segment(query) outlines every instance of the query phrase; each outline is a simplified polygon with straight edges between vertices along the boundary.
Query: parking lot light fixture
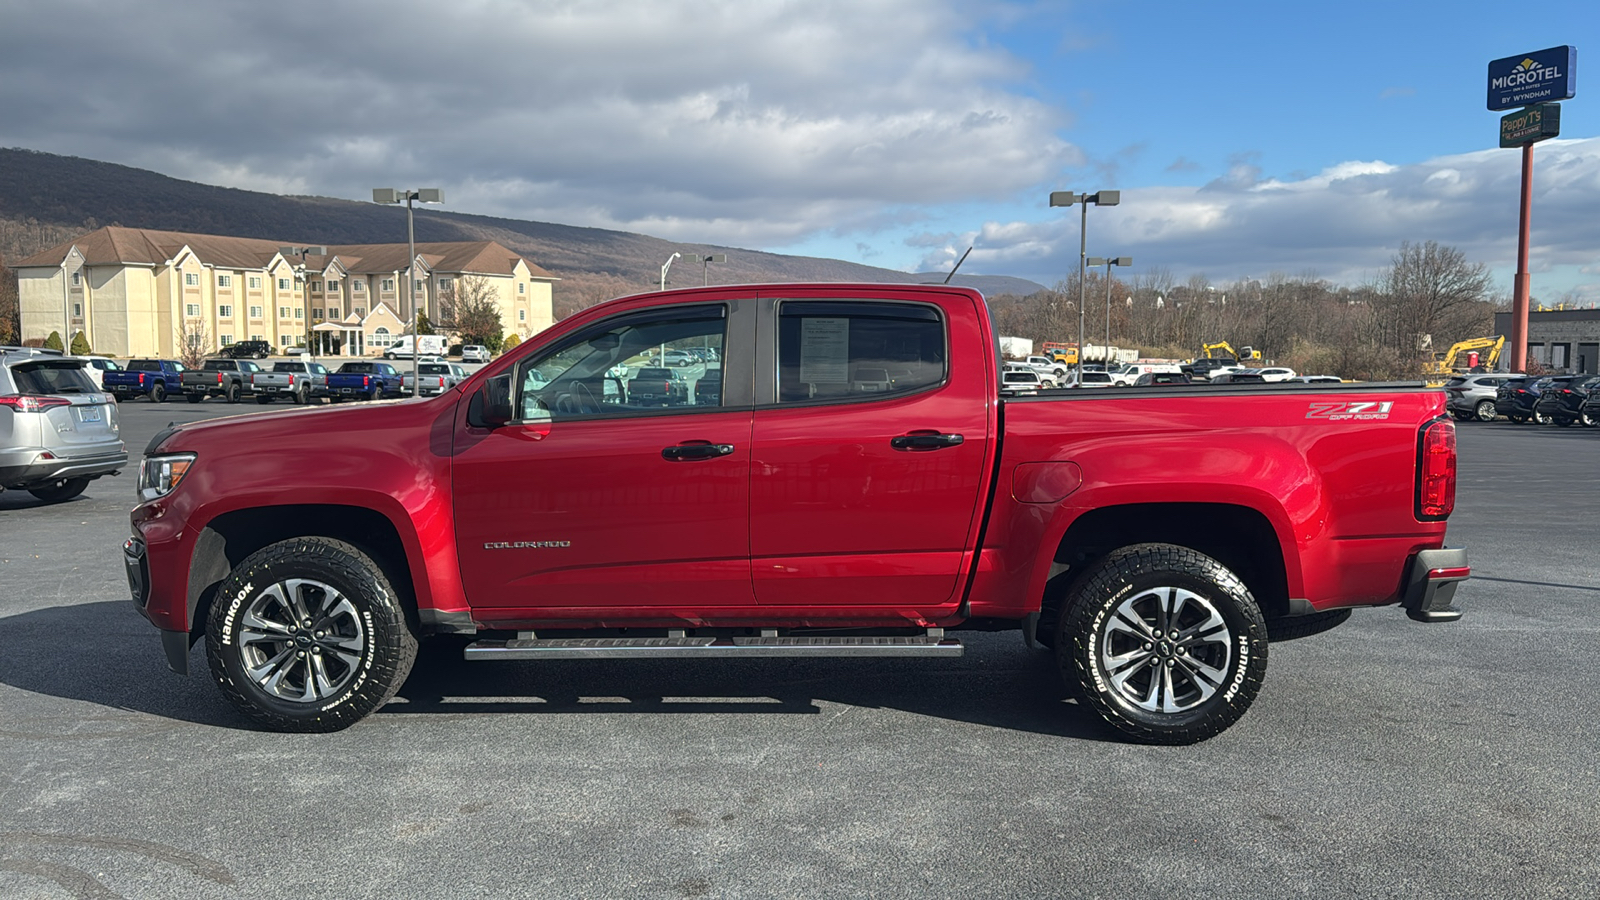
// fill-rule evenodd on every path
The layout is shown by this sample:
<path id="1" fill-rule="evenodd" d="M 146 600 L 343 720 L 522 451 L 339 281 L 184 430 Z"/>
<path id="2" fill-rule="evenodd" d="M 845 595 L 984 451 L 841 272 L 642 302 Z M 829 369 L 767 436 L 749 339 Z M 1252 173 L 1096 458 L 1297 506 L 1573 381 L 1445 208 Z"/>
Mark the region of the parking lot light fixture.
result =
<path id="1" fill-rule="evenodd" d="M 1092 194 L 1086 194 L 1063 191 L 1050 192 L 1048 204 L 1052 207 L 1069 207 L 1078 203 L 1081 207 L 1080 240 L 1080 287 L 1079 306 L 1080 320 L 1078 350 L 1078 376 L 1075 380 L 1075 388 L 1084 386 L 1081 374 L 1083 370 L 1085 345 L 1085 295 L 1087 206 L 1092 203 L 1098 206 L 1114 206 L 1120 204 L 1120 190 L 1102 190 Z"/>
<path id="2" fill-rule="evenodd" d="M 674 252 L 666 261 L 662 266 L 660 272 L 660 290 L 664 291 L 666 282 L 667 275 L 674 260 L 682 257 L 682 253 Z"/>
<path id="3" fill-rule="evenodd" d="M 411 313 L 413 345 L 413 397 L 420 391 L 419 352 L 420 309 L 416 297 L 413 270 L 416 255 L 414 232 L 413 201 L 427 203 L 443 203 L 442 190 L 434 188 L 404 190 L 390 189 L 373 189 L 373 199 L 376 204 L 397 204 L 403 201 L 406 205 L 408 232 L 408 255 L 403 284 L 409 293 L 412 307 Z"/>
<path id="4" fill-rule="evenodd" d="M 1109 370 L 1110 326 L 1111 294 L 1111 285 L 1110 266 L 1131 266 L 1132 262 L 1131 257 L 1111 257 L 1105 258 L 1095 257 L 1087 259 L 1087 264 L 1091 266 L 1102 265 L 1106 267 L 1105 279 L 1106 283 L 1106 310 L 1105 343 L 1107 355 L 1107 365 Z M 1131 308 L 1131 296 L 1129 300 Z"/>
<path id="5" fill-rule="evenodd" d="M 710 254 L 706 255 L 698 254 L 684 254 L 683 259 L 687 262 L 701 262 L 703 269 L 703 275 L 702 282 L 703 286 L 708 285 L 708 265 L 711 263 L 724 263 L 728 260 L 726 254 Z"/>

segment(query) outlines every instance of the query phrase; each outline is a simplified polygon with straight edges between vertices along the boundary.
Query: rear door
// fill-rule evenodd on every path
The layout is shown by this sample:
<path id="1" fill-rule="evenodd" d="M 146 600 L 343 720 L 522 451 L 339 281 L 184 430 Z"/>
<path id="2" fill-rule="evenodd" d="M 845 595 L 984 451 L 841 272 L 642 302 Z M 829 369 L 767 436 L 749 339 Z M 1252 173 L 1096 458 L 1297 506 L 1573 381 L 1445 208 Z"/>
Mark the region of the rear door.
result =
<path id="1" fill-rule="evenodd" d="M 474 608 L 495 607 L 533 620 L 582 618 L 596 608 L 629 607 L 633 619 L 653 609 L 669 619 L 692 618 L 697 610 L 753 606 L 747 535 L 750 438 L 750 347 L 754 329 L 753 298 L 651 307 L 604 318 L 520 359 L 510 370 L 489 380 L 505 379 L 518 420 L 493 430 L 471 428 L 464 420 L 472 401 L 463 402 L 453 469 L 456 530 L 463 583 Z M 642 367 L 652 351 L 675 346 L 711 346 L 731 365 L 727 392 L 667 406 L 630 403 L 620 371 Z"/>
<path id="2" fill-rule="evenodd" d="M 851 297 L 821 294 L 763 299 L 750 483 L 752 572 L 758 602 L 765 607 L 787 607 L 817 615 L 829 608 L 887 608 L 910 618 L 959 600 L 959 579 L 976 538 L 990 457 L 998 393 L 991 352 L 976 321 L 988 322 L 979 297 L 944 293 L 862 291 Z"/>

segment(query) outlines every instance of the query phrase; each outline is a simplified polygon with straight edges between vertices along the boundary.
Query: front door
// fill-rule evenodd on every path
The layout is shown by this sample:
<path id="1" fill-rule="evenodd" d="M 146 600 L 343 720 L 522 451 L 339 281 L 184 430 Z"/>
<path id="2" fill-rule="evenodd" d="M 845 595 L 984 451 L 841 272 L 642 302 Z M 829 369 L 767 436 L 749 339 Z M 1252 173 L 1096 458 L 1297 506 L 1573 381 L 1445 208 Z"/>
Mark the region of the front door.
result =
<path id="1" fill-rule="evenodd" d="M 775 402 L 756 411 L 752 444 L 751 515 L 752 569 L 757 599 L 763 607 L 803 607 L 818 615 L 828 608 L 888 607 L 911 617 L 956 600 L 965 555 L 976 532 L 989 443 L 990 385 L 982 370 L 987 354 L 974 334 L 953 354 L 947 316 L 937 304 L 911 302 L 782 300 L 771 319 L 777 345 Z"/>
<path id="2" fill-rule="evenodd" d="M 747 527 L 751 413 L 747 401 L 692 390 L 705 375 L 706 362 L 676 368 L 672 375 L 687 386 L 665 405 L 653 395 L 649 404 L 634 403 L 629 391 L 635 372 L 658 368 L 663 349 L 711 346 L 725 359 L 730 319 L 733 302 L 662 307 L 604 320 L 528 357 L 500 378 L 511 379 L 516 422 L 493 430 L 459 429 L 453 468 L 458 548 L 464 586 L 471 606 L 528 609 L 530 617 L 583 618 L 581 610 L 608 607 L 651 607 L 684 610 L 752 604 Z"/>

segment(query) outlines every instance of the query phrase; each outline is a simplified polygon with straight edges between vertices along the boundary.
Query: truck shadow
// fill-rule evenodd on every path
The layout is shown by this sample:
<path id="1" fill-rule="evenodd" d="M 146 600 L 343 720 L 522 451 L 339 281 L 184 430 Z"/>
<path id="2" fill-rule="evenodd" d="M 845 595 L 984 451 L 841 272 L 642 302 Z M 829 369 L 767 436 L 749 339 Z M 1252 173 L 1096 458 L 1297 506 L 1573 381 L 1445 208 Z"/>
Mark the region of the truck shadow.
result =
<path id="1" fill-rule="evenodd" d="M 629 714 L 821 714 L 824 704 L 892 710 L 998 728 L 1096 741 L 1118 740 L 1092 711 L 1070 699 L 1049 653 L 1025 650 L 1016 634 L 963 634 L 969 652 L 959 659 L 647 660 L 469 663 L 460 657 L 461 642 L 450 638 L 426 642 L 412 674 L 393 701 L 377 713 L 380 717 L 512 713 L 520 715 Z M 231 707 L 210 682 L 203 645 L 191 650 L 189 677 L 176 676 L 167 667 L 157 634 L 124 600 L 44 608 L 0 619 L 0 683 L 20 690 L 183 723 L 246 730 L 254 727 Z"/>

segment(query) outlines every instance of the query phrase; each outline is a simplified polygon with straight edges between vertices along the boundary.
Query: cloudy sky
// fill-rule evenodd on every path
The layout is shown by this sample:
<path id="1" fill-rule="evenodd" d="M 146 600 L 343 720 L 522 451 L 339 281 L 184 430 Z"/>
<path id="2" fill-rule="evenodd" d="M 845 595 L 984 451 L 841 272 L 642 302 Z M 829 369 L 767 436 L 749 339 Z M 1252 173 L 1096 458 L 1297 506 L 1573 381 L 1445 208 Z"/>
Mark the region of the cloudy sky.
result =
<path id="1" fill-rule="evenodd" d="M 840 258 L 907 270 L 946 268 L 971 244 L 965 271 L 1056 281 L 1078 263 L 1078 211 L 1047 208 L 1050 190 L 1123 190 L 1120 207 L 1089 210 L 1089 254 L 1133 256 L 1135 266 L 1224 280 L 1279 271 L 1357 282 L 1378 272 L 1402 240 L 1450 243 L 1491 267 L 1507 290 L 1515 260 L 1519 153 L 1495 148 L 1498 115 L 1484 108 L 1488 60 L 1585 40 L 1600 27 L 1600 3 L 1553 0 L 1531 7 L 1467 0 L 1421 3 L 1349 1 L 1338 4 L 916 0 L 543 0 L 192 2 L 173 0 L 0 0 L 0 144 L 99 159 L 218 185 L 366 200 L 371 186 L 442 186 L 453 210 L 642 232 L 665 238 Z M 1537 145 L 1534 218 L 1534 294 L 1551 299 L 1565 291 L 1600 302 L 1600 82 L 1586 101 L 1581 71 L 1577 98 L 1563 105 L 1563 139 Z"/>

